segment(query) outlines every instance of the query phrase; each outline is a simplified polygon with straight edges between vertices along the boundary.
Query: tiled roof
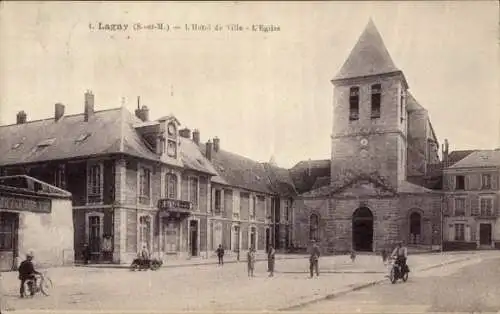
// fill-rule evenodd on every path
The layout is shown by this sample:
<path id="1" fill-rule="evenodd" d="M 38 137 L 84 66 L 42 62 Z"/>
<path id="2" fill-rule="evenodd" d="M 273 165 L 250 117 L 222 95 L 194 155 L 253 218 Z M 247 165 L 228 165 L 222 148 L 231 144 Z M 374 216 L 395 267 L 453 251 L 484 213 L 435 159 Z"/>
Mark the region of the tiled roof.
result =
<path id="1" fill-rule="evenodd" d="M 256 192 L 271 194 L 275 193 L 270 187 L 270 180 L 263 164 L 245 157 L 219 149 L 218 151 L 212 150 L 211 162 L 218 174 L 228 185 Z M 199 148 L 202 154 L 206 154 L 206 144 L 200 144 Z"/>
<path id="2" fill-rule="evenodd" d="M 380 187 L 382 193 L 394 194 L 396 192 L 387 180 L 378 174 L 378 172 L 374 172 L 369 174 L 365 173 L 357 173 L 350 171 L 346 171 L 335 181 L 328 185 L 323 186 L 319 188 L 307 192 L 301 195 L 307 197 L 324 197 L 333 196 L 340 193 L 346 189 L 354 185 L 358 182 L 366 181 L 372 183 L 376 186 Z"/>
<path id="3" fill-rule="evenodd" d="M 205 157 L 200 151 L 197 146 L 192 140 L 180 136 L 180 147 L 181 159 L 184 167 L 197 171 L 203 172 L 207 172 L 215 176 L 217 175 L 217 172 L 211 163 Z M 214 178 L 217 183 L 226 184 L 224 180 L 220 181 L 221 178 Z"/>
<path id="4" fill-rule="evenodd" d="M 68 115 L 64 116 L 57 121 L 53 118 L 31 121 L 21 124 L 0 126 L 0 165 L 25 164 L 55 160 L 94 156 L 99 155 L 121 153 L 140 158 L 159 162 L 161 158 L 149 148 L 133 126 L 143 122 L 126 109 L 122 107 L 108 110 L 96 111 L 85 122 L 83 114 Z M 210 164 L 196 149 L 187 144 L 180 145 L 181 162 L 167 162 L 174 165 L 182 167 L 184 161 L 189 168 L 211 174 L 216 172 Z M 202 160 L 201 165 L 197 160 Z"/>
<path id="5" fill-rule="evenodd" d="M 276 193 L 282 196 L 293 196 L 297 195 L 297 191 L 295 189 L 293 181 L 288 170 L 283 168 L 278 167 L 270 163 L 263 163 L 265 169 L 268 174 L 270 182 L 270 188 Z"/>
<path id="6" fill-rule="evenodd" d="M 296 189 L 298 193 L 302 194 L 313 189 L 318 178 L 330 177 L 330 171 L 331 161 L 328 159 L 324 160 L 308 160 L 300 162 L 290 169 L 290 173 L 294 183 Z"/>
<path id="7" fill-rule="evenodd" d="M 407 100 L 406 98 L 407 110 L 410 112 L 420 110 L 427 110 L 422 106 L 421 106 L 417 100 L 415 98 L 410 92 L 407 92 Z"/>
<path id="8" fill-rule="evenodd" d="M 335 80 L 364 76 L 381 74 L 394 72 L 399 70 L 395 65 L 385 45 L 381 36 L 372 20 L 370 20 L 347 59 L 334 79 Z"/>
<path id="9" fill-rule="evenodd" d="M 459 150 L 457 151 L 452 151 L 448 156 L 448 166 L 454 165 L 454 164 L 463 159 L 469 155 L 478 150 Z"/>
<path id="10" fill-rule="evenodd" d="M 127 125 L 132 122 L 122 108 L 108 110 L 96 111 L 86 123 L 83 114 L 70 115 L 64 116 L 57 122 L 53 118 L 26 122 L 22 124 L 0 126 L 0 165 L 31 163 L 53 160 L 95 155 L 125 152 L 135 156 L 155 160 L 159 159 L 141 141 L 135 131 L 127 130 L 127 127 L 122 127 L 122 122 Z M 39 144 L 49 144 L 44 147 Z M 122 137 L 123 130 L 126 134 Z"/>
<path id="11" fill-rule="evenodd" d="M 469 154 L 465 157 L 451 166 L 449 168 L 462 168 L 485 167 L 500 167 L 500 150 L 479 150 L 473 152 Z"/>
<path id="12" fill-rule="evenodd" d="M 430 193 L 435 192 L 425 187 L 411 183 L 407 181 L 400 181 L 398 187 L 397 192 L 400 193 L 409 193 L 413 194 L 418 193 Z"/>
<path id="13" fill-rule="evenodd" d="M 318 177 L 315 182 L 312 188 L 312 189 L 316 189 L 330 184 L 331 178 L 330 176 L 325 176 L 323 177 Z"/>

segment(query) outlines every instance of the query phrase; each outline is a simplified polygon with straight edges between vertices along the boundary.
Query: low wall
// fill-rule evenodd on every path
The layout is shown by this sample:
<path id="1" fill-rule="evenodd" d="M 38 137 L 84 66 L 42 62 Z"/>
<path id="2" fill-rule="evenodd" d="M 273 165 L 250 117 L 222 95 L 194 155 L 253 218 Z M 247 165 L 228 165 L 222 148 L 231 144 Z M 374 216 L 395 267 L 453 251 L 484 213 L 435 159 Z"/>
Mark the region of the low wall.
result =
<path id="1" fill-rule="evenodd" d="M 443 242 L 443 251 L 463 251 L 476 250 L 477 246 L 476 242 L 453 242 L 449 241 L 451 242 Z"/>

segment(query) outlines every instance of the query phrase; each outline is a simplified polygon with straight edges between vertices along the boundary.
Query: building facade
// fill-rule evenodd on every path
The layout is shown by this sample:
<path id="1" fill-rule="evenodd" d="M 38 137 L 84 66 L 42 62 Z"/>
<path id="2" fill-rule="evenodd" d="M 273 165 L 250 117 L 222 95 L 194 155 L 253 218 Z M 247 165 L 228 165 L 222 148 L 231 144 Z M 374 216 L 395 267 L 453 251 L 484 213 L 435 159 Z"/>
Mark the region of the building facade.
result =
<path id="1" fill-rule="evenodd" d="M 281 213 L 291 212 L 291 196 L 282 186 L 292 186 L 291 181 L 285 182 L 287 171 L 265 163 L 260 163 L 239 155 L 221 149 L 220 138 L 215 138 L 203 144 L 197 141 L 199 134 L 193 137 L 194 141 L 198 143 L 200 150 L 216 169 L 217 175 L 212 178 L 212 191 L 211 216 L 209 223 L 211 250 L 214 251 L 221 244 L 231 255 L 254 247 L 257 251 L 266 252 L 271 244 L 278 249 L 286 250 L 289 236 L 287 231 L 292 222 L 291 217 L 287 220 L 283 219 Z M 284 212 L 280 208 L 286 208 Z"/>
<path id="2" fill-rule="evenodd" d="M 74 257 L 71 194 L 63 190 L 27 176 L 5 176 L 0 178 L 0 271 L 14 270 L 25 257 L 26 253 L 32 251 L 35 255 L 35 263 L 39 266 L 59 266 L 73 263 Z"/>
<path id="3" fill-rule="evenodd" d="M 0 126 L 1 152 L 0 169 L 4 175 L 27 174 L 72 192 L 75 259 L 81 261 L 84 243 L 90 245 L 92 262 L 128 263 L 134 258 L 141 247 L 145 246 L 156 255 L 182 257 L 207 255 L 207 217 L 209 206 L 210 179 L 216 173 L 210 164 L 190 141 L 180 135 L 179 122 L 171 116 L 149 122 L 147 107 L 137 108 L 135 117 L 124 108 L 100 111 L 94 111 L 94 95 L 88 91 L 85 95 L 84 114 L 64 116 L 64 106 L 56 103 L 54 118 L 28 122 L 24 112 L 19 113 L 16 125 Z"/>
<path id="4" fill-rule="evenodd" d="M 441 225 L 440 220 L 442 194 L 422 184 L 431 165 L 439 162 L 438 154 L 439 146 L 426 110 L 411 96 L 405 76 L 394 64 L 375 25 L 370 21 L 340 71 L 332 81 L 334 86 L 332 148 L 332 156 L 330 162 L 310 161 L 291 169 L 298 182 L 305 187 L 296 203 L 295 213 L 297 217 L 294 237 L 300 246 L 307 246 L 310 240 L 317 240 L 326 251 L 376 251 L 392 246 L 395 241 L 402 240 L 418 245 L 432 246 L 440 244 Z"/>
<path id="5" fill-rule="evenodd" d="M 483 249 L 500 248 L 500 205 L 499 200 L 500 192 L 498 183 L 500 172 L 500 150 L 479 150 L 471 153 L 459 161 L 448 165 L 444 171 L 444 191 L 445 195 L 444 212 L 444 244 L 446 249 Z M 445 161 L 448 159 L 445 153 Z"/>
<path id="6" fill-rule="evenodd" d="M 263 164 L 237 155 L 219 150 L 219 141 L 214 139 L 215 147 L 200 145 L 200 131 L 183 128 L 175 117 L 167 116 L 150 122 L 148 107 L 139 105 L 134 115 L 124 108 L 96 111 L 94 107 L 94 95 L 87 91 L 84 96 L 84 114 L 64 115 L 64 105 L 56 104 L 53 118 L 28 122 L 26 113 L 19 112 L 16 125 L 0 126 L 0 173 L 4 175 L 28 175 L 72 192 L 75 260 L 82 260 L 84 244 L 89 244 L 92 262 L 113 263 L 129 263 L 144 245 L 155 255 L 167 259 L 211 256 L 220 243 L 231 251 L 247 250 L 252 246 L 264 252 L 274 238 L 271 216 L 275 202 L 280 197 L 270 186 L 269 174 Z"/>

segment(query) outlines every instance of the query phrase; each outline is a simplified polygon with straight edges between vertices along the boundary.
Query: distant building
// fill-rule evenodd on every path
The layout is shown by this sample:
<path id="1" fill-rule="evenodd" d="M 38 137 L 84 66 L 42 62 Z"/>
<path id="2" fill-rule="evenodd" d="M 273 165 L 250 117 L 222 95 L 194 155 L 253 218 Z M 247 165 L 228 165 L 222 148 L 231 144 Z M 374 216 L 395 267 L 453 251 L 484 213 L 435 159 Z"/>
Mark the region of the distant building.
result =
<path id="1" fill-rule="evenodd" d="M 444 190 L 445 195 L 444 210 L 444 231 L 443 235 L 445 249 L 451 250 L 456 249 L 477 249 L 500 248 L 500 189 L 499 185 L 500 165 L 500 150 L 477 150 L 462 154 L 460 161 L 453 159 L 453 153 L 444 157 L 449 163 L 444 170 Z"/>
<path id="2" fill-rule="evenodd" d="M 200 150 L 216 169 L 218 175 L 212 178 L 212 191 L 211 216 L 209 220 L 210 249 L 215 250 L 220 243 L 226 249 L 234 253 L 247 250 L 252 247 L 259 251 L 267 251 L 271 244 L 278 249 L 286 249 L 289 241 L 287 232 L 292 224 L 291 214 L 293 195 L 293 182 L 287 177 L 288 171 L 269 164 L 260 163 L 239 155 L 223 150 L 219 138 L 215 138 L 203 144 L 198 142 Z M 285 185 L 289 190 L 283 189 Z"/>
<path id="3" fill-rule="evenodd" d="M 32 251 L 35 256 L 35 264 L 41 266 L 59 266 L 73 263 L 74 258 L 73 243 L 73 227 L 71 199 L 71 194 L 63 190 L 27 176 L 5 176 L 0 178 L 0 271 L 7 271 L 16 269 L 20 261 L 24 260 L 28 252 Z"/>

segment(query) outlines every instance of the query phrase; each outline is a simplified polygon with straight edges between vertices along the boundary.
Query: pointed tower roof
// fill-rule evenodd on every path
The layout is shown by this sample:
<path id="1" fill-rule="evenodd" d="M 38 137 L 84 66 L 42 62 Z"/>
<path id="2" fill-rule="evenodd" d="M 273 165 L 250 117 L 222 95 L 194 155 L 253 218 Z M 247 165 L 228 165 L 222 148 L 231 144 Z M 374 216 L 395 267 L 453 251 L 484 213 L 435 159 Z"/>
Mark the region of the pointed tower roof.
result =
<path id="1" fill-rule="evenodd" d="M 334 81 L 357 77 L 382 74 L 400 71 L 395 65 L 384 43 L 382 38 L 371 18 L 368 23 L 349 56 L 338 73 L 333 80 Z"/>

